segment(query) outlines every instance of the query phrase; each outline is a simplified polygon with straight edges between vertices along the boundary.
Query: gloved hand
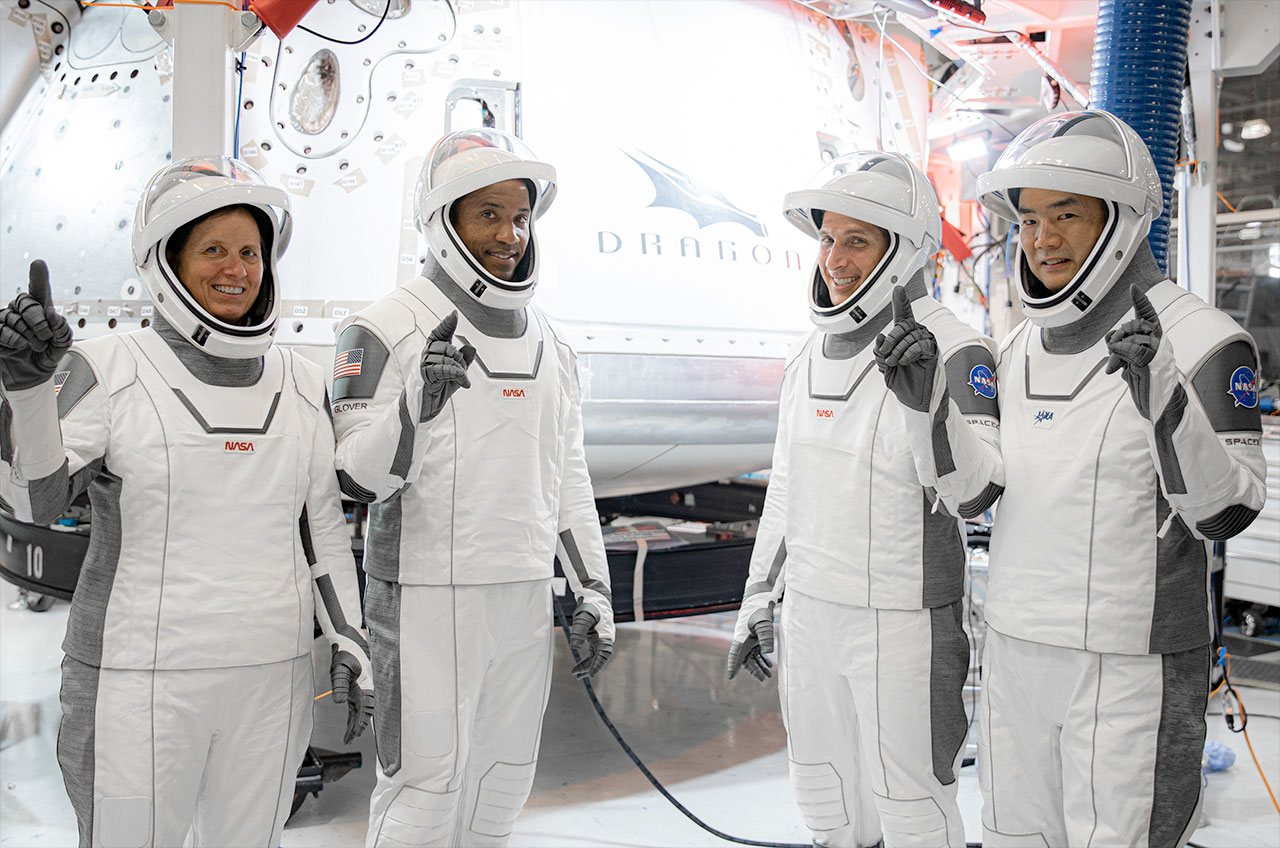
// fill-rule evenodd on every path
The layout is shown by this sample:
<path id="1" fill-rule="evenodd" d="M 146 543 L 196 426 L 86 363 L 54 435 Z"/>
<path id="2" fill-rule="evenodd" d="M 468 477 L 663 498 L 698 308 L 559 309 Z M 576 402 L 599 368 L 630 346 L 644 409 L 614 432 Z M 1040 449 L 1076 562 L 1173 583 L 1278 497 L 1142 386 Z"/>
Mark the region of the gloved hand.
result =
<path id="1" fill-rule="evenodd" d="M 1150 366 L 1159 351 L 1163 331 L 1156 311 L 1144 293 L 1135 285 L 1130 288 L 1136 317 L 1107 334 L 1106 342 L 1110 355 L 1104 368 L 1107 375 L 1123 368 L 1122 375 L 1128 385 L 1132 399 L 1140 414 L 1151 421 L 1151 377 Z"/>
<path id="2" fill-rule="evenodd" d="M 43 260 L 34 260 L 30 266 L 29 292 L 20 292 L 10 305 L 0 311 L 0 375 L 6 388 L 17 390 L 32 388 L 45 382 L 53 375 L 59 362 L 72 343 L 72 332 L 67 320 L 53 309 L 47 266 Z"/>
<path id="3" fill-rule="evenodd" d="M 333 701 L 339 704 L 346 703 L 348 707 L 347 723 L 343 739 L 344 744 L 348 744 L 362 733 L 369 723 L 374 711 L 374 694 L 372 676 L 372 664 L 368 655 L 354 642 L 344 639 L 341 647 L 337 644 L 332 645 L 332 655 L 330 672 L 331 678 Z"/>
<path id="4" fill-rule="evenodd" d="M 475 357 L 475 347 L 465 344 L 459 351 L 451 342 L 458 320 L 456 310 L 445 317 L 430 334 L 425 345 L 421 363 L 421 370 L 424 380 L 423 398 L 419 421 L 426 422 L 438 415 L 451 395 L 460 387 L 469 388 L 470 382 L 466 372 Z"/>
<path id="5" fill-rule="evenodd" d="M 598 634 L 597 627 L 599 616 L 591 606 L 580 602 L 574 612 L 570 630 L 570 647 L 577 652 L 580 660 L 572 669 L 573 674 L 577 679 L 592 678 L 605 666 L 612 654 L 614 642 L 612 638 L 603 638 Z"/>
<path id="6" fill-rule="evenodd" d="M 887 386 L 905 407 L 920 412 L 930 412 L 934 401 L 933 394 L 939 359 L 936 339 L 929 329 L 915 320 L 910 303 L 902 286 L 895 286 L 892 295 L 893 323 L 888 333 L 878 335 L 873 353 L 878 367 L 884 377 Z"/>
<path id="7" fill-rule="evenodd" d="M 749 634 L 744 640 L 733 642 L 728 656 L 726 669 L 728 678 L 733 679 L 740 668 L 745 667 L 754 678 L 762 682 L 772 676 L 771 669 L 773 664 L 765 655 L 773 652 L 775 643 L 773 619 L 774 602 L 770 602 L 767 607 L 758 609 L 749 615 L 747 622 Z"/>

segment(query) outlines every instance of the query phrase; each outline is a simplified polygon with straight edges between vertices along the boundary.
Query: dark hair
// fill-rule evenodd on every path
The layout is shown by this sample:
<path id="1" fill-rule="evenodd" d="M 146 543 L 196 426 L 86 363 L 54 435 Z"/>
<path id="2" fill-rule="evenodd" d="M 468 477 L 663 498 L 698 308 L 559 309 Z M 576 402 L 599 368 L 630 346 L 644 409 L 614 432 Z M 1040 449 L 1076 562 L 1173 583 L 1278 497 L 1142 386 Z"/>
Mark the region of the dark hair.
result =
<path id="1" fill-rule="evenodd" d="M 181 226 L 169 237 L 165 252 L 166 261 L 175 274 L 177 273 L 177 260 L 189 240 L 192 233 L 197 226 L 211 218 L 237 210 L 248 212 L 254 219 L 258 227 L 264 256 L 269 255 L 272 247 L 273 228 L 267 214 L 255 207 L 245 204 L 239 204 L 219 208 L 204 214 Z"/>

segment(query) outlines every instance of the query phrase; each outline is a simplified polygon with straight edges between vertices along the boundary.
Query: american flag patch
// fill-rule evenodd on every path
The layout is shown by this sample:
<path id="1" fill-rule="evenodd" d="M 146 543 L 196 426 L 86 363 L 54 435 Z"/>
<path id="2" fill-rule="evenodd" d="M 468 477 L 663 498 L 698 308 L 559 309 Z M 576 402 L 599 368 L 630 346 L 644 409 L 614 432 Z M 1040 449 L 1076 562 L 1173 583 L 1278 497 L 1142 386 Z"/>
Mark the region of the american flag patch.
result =
<path id="1" fill-rule="evenodd" d="M 54 391 L 55 397 L 59 394 L 63 386 L 71 373 L 70 370 L 65 370 L 54 373 Z"/>
<path id="2" fill-rule="evenodd" d="M 335 361 L 333 376 L 335 380 L 340 378 L 360 375 L 363 356 L 363 348 L 357 348 L 337 354 Z"/>

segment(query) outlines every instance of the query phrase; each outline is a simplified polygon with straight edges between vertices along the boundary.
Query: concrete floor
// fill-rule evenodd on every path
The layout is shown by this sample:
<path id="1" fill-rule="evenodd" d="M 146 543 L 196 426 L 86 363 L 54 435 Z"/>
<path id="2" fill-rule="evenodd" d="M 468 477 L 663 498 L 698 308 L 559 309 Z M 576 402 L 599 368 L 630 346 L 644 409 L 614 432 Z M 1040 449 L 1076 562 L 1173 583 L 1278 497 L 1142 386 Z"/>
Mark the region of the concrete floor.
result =
<path id="1" fill-rule="evenodd" d="M 747 679 L 724 680 L 723 665 L 732 629 L 732 613 L 620 627 L 614 659 L 596 687 L 603 705 L 627 741 L 680 801 L 712 826 L 742 838 L 807 844 L 809 838 L 788 786 L 785 744 L 775 686 Z M 691 824 L 653 789 L 608 734 L 579 683 L 567 673 L 569 654 L 562 640 L 557 642 L 557 675 L 552 689 L 535 788 L 511 841 L 512 846 L 717 846 L 730 844 Z M 0 584 L 0 846 L 74 846 L 75 824 L 55 760 L 61 640 L 69 606 L 60 603 L 44 614 L 8 608 L 18 594 L 9 584 Z M 1220 716 L 1209 719 L 1209 737 L 1232 746 L 1238 758 L 1230 770 L 1209 775 L 1204 825 L 1192 841 L 1208 848 L 1280 845 L 1280 822 L 1241 736 L 1229 732 Z M 362 738 L 357 746 L 366 764 L 307 800 L 285 830 L 283 846 L 362 846 L 374 759 L 372 739 Z M 1250 714 L 1250 739 L 1273 789 L 1280 790 L 1280 691 L 1239 687 Z M 343 709 L 325 699 L 317 702 L 315 745 L 340 751 Z M 973 767 L 961 771 L 960 800 L 969 841 L 980 841 L 980 797 Z M 327 667 L 327 650 L 316 659 Z M 1221 712 L 1217 698 L 1210 712 Z"/>

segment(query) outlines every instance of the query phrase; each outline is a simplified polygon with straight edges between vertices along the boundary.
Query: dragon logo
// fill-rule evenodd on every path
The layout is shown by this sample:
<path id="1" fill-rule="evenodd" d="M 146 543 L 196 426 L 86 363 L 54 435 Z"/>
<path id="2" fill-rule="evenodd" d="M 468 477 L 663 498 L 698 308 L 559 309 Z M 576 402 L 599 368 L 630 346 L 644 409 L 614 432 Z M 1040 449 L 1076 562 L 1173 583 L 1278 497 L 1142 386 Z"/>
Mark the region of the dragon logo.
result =
<path id="1" fill-rule="evenodd" d="M 761 238 L 767 235 L 763 222 L 758 218 L 736 207 L 718 191 L 702 184 L 691 177 L 637 150 L 633 153 L 622 151 L 646 173 L 655 188 L 655 196 L 649 207 L 664 207 L 678 209 L 687 213 L 703 228 L 711 224 L 725 222 L 741 224 Z"/>

